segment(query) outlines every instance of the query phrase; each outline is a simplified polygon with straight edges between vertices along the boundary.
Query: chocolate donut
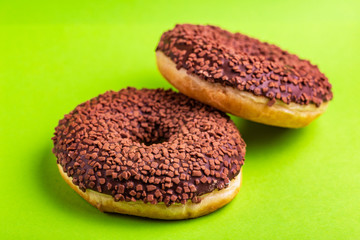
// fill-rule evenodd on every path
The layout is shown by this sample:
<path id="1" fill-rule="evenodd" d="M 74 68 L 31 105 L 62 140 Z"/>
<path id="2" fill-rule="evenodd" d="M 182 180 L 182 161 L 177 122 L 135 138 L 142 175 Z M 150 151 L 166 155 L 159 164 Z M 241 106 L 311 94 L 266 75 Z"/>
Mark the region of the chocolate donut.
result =
<path id="1" fill-rule="evenodd" d="M 296 55 L 291 54 L 274 45 L 266 43 L 239 33 L 234 34 L 214 26 L 208 26 L 184 24 L 185 25 L 176 25 L 174 29 L 164 32 L 156 49 L 158 67 L 163 76 L 182 93 L 224 111 L 253 121 L 276 126 L 296 128 L 305 126 L 325 111 L 328 103 L 332 98 L 331 85 L 326 77 L 317 67 L 306 60 L 299 59 Z"/>
<path id="2" fill-rule="evenodd" d="M 54 146 L 53 151 L 57 158 L 57 162 L 61 175 L 72 188 L 90 203 L 102 211 L 120 213 L 162 219 L 177 219 L 192 218 L 207 214 L 221 207 L 231 201 L 239 191 L 241 176 L 241 167 L 244 161 L 245 145 L 236 127 L 226 114 L 171 90 L 157 90 L 128 88 L 116 92 L 110 91 L 79 105 L 61 120 L 56 128 L 53 140 Z"/>

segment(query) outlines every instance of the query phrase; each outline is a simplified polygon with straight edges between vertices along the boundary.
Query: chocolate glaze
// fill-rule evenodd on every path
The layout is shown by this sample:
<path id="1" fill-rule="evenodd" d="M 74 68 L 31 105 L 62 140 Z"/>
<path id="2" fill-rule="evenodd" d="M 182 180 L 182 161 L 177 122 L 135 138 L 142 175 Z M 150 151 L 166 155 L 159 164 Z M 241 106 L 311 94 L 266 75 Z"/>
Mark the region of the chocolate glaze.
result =
<path id="1" fill-rule="evenodd" d="M 226 187 L 233 178 L 238 175 L 243 164 L 245 152 L 245 144 L 232 121 L 222 112 L 187 97 L 182 94 L 171 91 L 127 88 L 117 92 L 108 92 L 79 105 L 62 119 L 57 127 L 53 138 L 54 146 L 53 151 L 57 157 L 57 163 L 61 165 L 68 176 L 73 177 L 73 183 L 83 191 L 89 189 L 114 196 L 115 201 L 133 201 L 140 200 L 154 204 L 162 202 L 168 205 L 176 202 L 185 204 L 188 199 L 199 203 L 199 196 Z"/>
<path id="2" fill-rule="evenodd" d="M 189 74 L 193 74 L 208 82 L 217 83 L 252 93 L 258 96 L 262 96 L 272 99 L 278 99 L 288 104 L 292 102 L 300 104 L 306 104 L 313 103 L 317 106 L 320 106 L 322 102 L 332 100 L 331 85 L 325 75 L 320 72 L 317 67 L 306 60 L 299 59 L 296 55 L 291 54 L 274 45 L 266 43 L 239 33 L 233 34 L 214 26 L 208 26 L 184 24 L 185 25 L 176 25 L 174 29 L 168 31 L 163 34 L 156 50 L 162 52 L 169 57 L 175 62 L 178 69 L 182 68 L 186 69 Z"/>

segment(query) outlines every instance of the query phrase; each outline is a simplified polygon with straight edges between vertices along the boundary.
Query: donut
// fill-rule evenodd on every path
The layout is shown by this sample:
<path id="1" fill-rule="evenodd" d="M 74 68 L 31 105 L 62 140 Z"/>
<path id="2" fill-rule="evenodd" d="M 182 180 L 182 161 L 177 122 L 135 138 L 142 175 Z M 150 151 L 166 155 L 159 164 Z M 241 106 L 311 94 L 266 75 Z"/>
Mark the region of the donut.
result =
<path id="1" fill-rule="evenodd" d="M 235 125 L 225 113 L 172 90 L 127 88 L 117 92 L 109 91 L 78 106 L 61 120 L 55 130 L 53 141 L 53 152 L 57 158 L 57 164 L 61 175 L 72 188 L 88 202 L 102 211 L 119 213 L 159 219 L 182 219 L 198 217 L 212 212 L 230 202 L 238 193 L 241 181 L 241 168 L 244 162 L 245 144 Z"/>
<path id="2" fill-rule="evenodd" d="M 252 121 L 275 126 L 291 128 L 304 127 L 324 112 L 333 96 L 330 83 L 325 75 L 319 71 L 318 67 L 305 60 L 299 58 L 295 55 L 287 52 L 274 45 L 266 43 L 239 33 L 234 34 L 215 26 L 209 26 L 184 24 L 178 25 L 173 29 L 163 33 L 156 49 L 157 65 L 160 72 L 174 87 L 184 94 L 223 111 Z"/>

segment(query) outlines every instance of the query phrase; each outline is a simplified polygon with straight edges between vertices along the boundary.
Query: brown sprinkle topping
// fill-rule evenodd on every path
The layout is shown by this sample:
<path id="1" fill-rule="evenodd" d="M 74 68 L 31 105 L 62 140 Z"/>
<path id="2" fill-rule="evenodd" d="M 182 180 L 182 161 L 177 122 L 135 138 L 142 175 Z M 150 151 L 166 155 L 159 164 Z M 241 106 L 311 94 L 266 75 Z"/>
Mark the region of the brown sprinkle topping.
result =
<path id="1" fill-rule="evenodd" d="M 321 73 L 316 65 L 312 65 L 309 61 L 300 59 L 295 55 L 287 52 L 274 45 L 266 43 L 239 33 L 234 34 L 215 26 L 208 26 L 184 24 L 182 25 L 176 25 L 174 29 L 166 32 L 162 35 L 156 50 L 162 51 L 167 56 L 171 58 L 175 63 L 178 69 L 184 68 L 188 74 L 193 74 L 211 83 L 217 83 L 235 88 L 242 91 L 250 92 L 257 96 L 263 96 L 271 99 L 268 105 L 270 106 L 275 103 L 275 98 L 288 104 L 292 102 L 303 105 L 312 103 L 319 107 L 322 102 L 332 100 L 331 85 L 325 75 Z"/>
<path id="2" fill-rule="evenodd" d="M 239 172 L 243 164 L 245 152 L 245 144 L 234 124 L 227 115 L 211 107 L 198 102 L 183 95 L 169 90 L 157 90 L 127 88 L 117 92 L 110 91 L 79 105 L 62 119 L 57 127 L 53 138 L 54 146 L 53 151 L 57 158 L 57 162 L 69 176 L 73 178 L 73 183 L 79 186 L 82 191 L 89 189 L 107 194 L 112 195 L 116 201 L 134 201 L 139 200 L 153 204 L 163 202 L 167 205 L 178 203 L 184 204 L 189 200 L 196 203 L 202 200 L 199 196 L 217 189 L 221 189 L 229 183 Z"/>

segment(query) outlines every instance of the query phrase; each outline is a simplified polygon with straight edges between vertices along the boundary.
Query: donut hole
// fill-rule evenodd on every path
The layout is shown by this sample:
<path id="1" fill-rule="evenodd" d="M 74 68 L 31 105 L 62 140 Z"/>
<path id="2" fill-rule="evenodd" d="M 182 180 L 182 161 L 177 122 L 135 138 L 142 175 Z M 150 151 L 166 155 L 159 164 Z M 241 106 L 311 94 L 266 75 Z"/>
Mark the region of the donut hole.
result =
<path id="1" fill-rule="evenodd" d="M 150 141 L 142 141 L 141 143 L 145 144 L 146 146 L 150 146 L 154 144 L 160 144 L 164 142 L 166 142 L 169 140 L 163 137 L 161 137 L 157 139 L 153 139 Z"/>
<path id="2" fill-rule="evenodd" d="M 169 136 L 166 136 L 168 135 L 163 133 L 165 132 L 160 131 L 157 129 L 156 129 L 150 133 L 144 138 L 139 141 L 139 142 L 144 144 L 148 146 L 150 146 L 154 144 L 160 144 L 169 140 Z"/>
<path id="3" fill-rule="evenodd" d="M 150 146 L 154 144 L 160 144 L 169 141 L 170 136 L 170 132 L 159 123 L 155 123 L 150 127 L 143 127 L 139 128 L 139 131 L 137 135 L 136 133 L 136 137 L 135 141 L 136 141 L 147 146 Z"/>

